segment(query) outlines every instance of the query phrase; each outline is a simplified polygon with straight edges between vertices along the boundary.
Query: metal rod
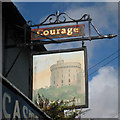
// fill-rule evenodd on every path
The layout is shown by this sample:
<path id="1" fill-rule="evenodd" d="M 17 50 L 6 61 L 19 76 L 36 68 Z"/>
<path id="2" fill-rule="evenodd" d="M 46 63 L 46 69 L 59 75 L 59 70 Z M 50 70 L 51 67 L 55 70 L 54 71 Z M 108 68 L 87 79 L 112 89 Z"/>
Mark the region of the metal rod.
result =
<path id="1" fill-rule="evenodd" d="M 37 34 L 37 33 L 26 28 L 26 31 L 31 32 L 38 35 L 39 36 L 43 37 L 44 38 L 49 39 L 54 42 L 57 43 L 61 43 L 58 41 L 56 41 L 44 35 Z M 25 28 L 21 26 L 17 25 L 14 25 L 24 30 Z"/>
<path id="2" fill-rule="evenodd" d="M 100 33 L 92 22 L 90 22 L 93 27 L 98 34 L 100 36 L 102 35 Z"/>
<path id="3" fill-rule="evenodd" d="M 105 38 L 110 39 L 117 36 L 118 35 L 105 35 L 101 36 L 91 36 L 91 38 L 87 37 L 77 38 L 69 39 L 55 40 L 58 41 L 60 43 L 66 42 L 70 42 L 83 41 L 89 41 L 90 39 L 93 40 L 104 39 Z M 39 41 L 34 43 L 34 40 L 32 43 L 28 43 L 24 44 L 25 43 L 16 45 L 9 45 L 5 47 L 7 48 L 11 48 L 18 47 L 22 47 L 25 46 L 23 47 L 35 46 L 33 45 L 38 46 L 42 44 L 57 44 L 53 41 Z"/>
<path id="4" fill-rule="evenodd" d="M 47 17 L 44 21 L 38 24 L 31 24 L 28 26 L 33 27 L 48 25 L 63 24 L 68 23 L 72 23 L 75 22 L 73 23 L 78 22 L 89 21 L 89 19 L 90 19 L 88 14 L 84 14 L 81 18 L 76 20 L 76 19 L 71 18 L 68 14 L 64 13 L 60 13 L 60 15 L 58 10 L 56 14 L 52 14 Z M 60 19 L 60 16 L 64 18 L 62 19 Z M 32 23 L 31 20 L 30 22 Z M 68 19 L 70 20 L 67 20 Z"/>
<path id="5" fill-rule="evenodd" d="M 105 35 L 101 36 L 92 36 L 91 38 L 87 37 L 77 38 L 69 39 L 65 39 L 57 40 L 55 41 L 59 41 L 61 43 L 65 42 L 69 42 L 82 41 L 94 40 L 101 39 L 109 38 L 110 39 L 117 36 L 118 35 Z M 52 41 L 42 41 L 43 44 L 54 44 L 54 42 Z"/>
<path id="6" fill-rule="evenodd" d="M 91 41 L 91 28 L 90 23 L 91 25 L 90 14 L 89 16 L 89 21 L 88 22 L 89 26 L 88 24 L 89 30 L 89 38 Z"/>
<path id="7" fill-rule="evenodd" d="M 69 23 L 82 22 L 88 21 L 86 18 L 85 20 L 81 20 L 69 21 L 64 22 L 52 23 L 40 24 L 29 25 L 29 27 L 33 27 L 42 26 L 51 25 L 60 24 Z"/>
<path id="8" fill-rule="evenodd" d="M 26 23 L 25 25 L 24 28 L 25 26 L 24 31 L 24 43 L 26 43 Z"/>

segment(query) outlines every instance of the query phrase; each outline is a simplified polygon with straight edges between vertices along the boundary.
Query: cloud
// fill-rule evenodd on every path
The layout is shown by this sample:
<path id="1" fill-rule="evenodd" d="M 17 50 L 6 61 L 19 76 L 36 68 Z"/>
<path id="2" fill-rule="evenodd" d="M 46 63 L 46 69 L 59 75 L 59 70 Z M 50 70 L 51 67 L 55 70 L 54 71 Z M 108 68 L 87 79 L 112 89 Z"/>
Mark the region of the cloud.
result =
<path id="1" fill-rule="evenodd" d="M 118 9 L 117 7 L 117 3 L 94 3 L 94 5 L 93 6 L 91 2 L 88 7 L 87 3 L 77 3 L 82 5 L 77 6 L 79 5 L 76 4 L 69 4 L 69 7 L 66 8 L 69 8 L 65 11 L 64 12 L 68 14 L 71 18 L 78 19 L 80 19 L 81 16 L 87 13 L 88 15 L 89 13 L 91 17 L 94 24 L 101 34 L 109 34 L 109 33 L 113 34 L 117 34 L 117 29 L 118 31 L 117 24 L 118 17 L 117 13 Z M 88 63 L 92 59 L 94 55 L 95 49 L 100 47 L 106 41 L 100 40 L 96 42 L 96 41 L 89 42 L 91 41 L 85 42 L 85 44 L 88 49 Z M 81 46 L 81 42 L 74 42 L 76 43 L 71 42 L 73 43 L 68 43 L 62 44 L 58 46 L 54 45 L 46 45 L 46 48 L 49 50 L 56 48 L 54 49 L 60 49 L 64 48 L 65 49 L 79 47 Z M 88 29 L 86 24 L 86 32 L 86 36 L 88 36 Z M 93 29 L 91 28 L 93 34 L 96 35 L 97 35 Z"/>
<path id="2" fill-rule="evenodd" d="M 118 9 L 117 3 L 86 3 L 82 2 L 80 3 L 66 4 L 66 10 L 64 12 L 68 14 L 71 17 L 75 19 L 79 19 L 82 15 L 86 13 L 91 15 L 93 22 L 97 28 L 100 32 L 102 34 L 107 34 L 109 33 L 116 34 L 118 30 L 117 27 L 117 23 L 118 17 L 117 13 Z M 97 40 L 97 42 L 95 41 L 89 42 L 85 42 L 86 47 L 87 45 L 88 51 L 88 62 L 90 63 L 95 54 L 95 49 L 99 48 L 102 44 L 105 44 L 106 40 L 105 42 L 102 40 Z M 74 42 L 69 43 L 66 43 L 58 45 L 54 44 L 55 45 L 46 45 L 44 46 L 48 49 L 46 50 L 62 49 L 66 49 L 70 48 L 81 47 L 81 42 Z M 19 3 L 17 4 L 16 2 L 16 4 L 20 10 L 24 11 L 24 8 Z M 54 2 L 56 3 L 53 3 L 52 7 L 54 10 L 54 6 L 58 7 L 59 10 L 59 8 L 58 3 Z M 41 18 L 39 22 L 42 22 L 48 15 L 46 15 L 42 17 Z M 86 36 L 88 36 L 88 31 L 87 24 L 85 29 L 86 31 Z M 92 29 L 92 32 L 90 33 L 95 33 Z M 112 47 L 114 43 L 115 44 L 114 42 L 112 45 Z M 28 17 L 31 18 L 30 16 Z M 29 15 L 31 14 L 27 14 Z"/>
<path id="3" fill-rule="evenodd" d="M 93 78 L 89 83 L 89 102 L 90 100 L 89 106 L 91 110 L 84 115 L 85 118 L 111 118 L 118 117 L 118 77 L 117 70 L 116 70 L 111 66 L 107 66 L 109 67 L 104 67 L 100 69 L 99 69 L 98 73 L 99 74 L 94 77 Z"/>
<path id="4" fill-rule="evenodd" d="M 98 29 L 98 30 L 102 30 L 102 32 L 105 28 L 109 30 L 108 31 L 112 30 L 107 28 L 111 27 L 110 26 L 111 22 L 113 22 L 117 24 L 118 7 L 117 3 L 111 3 L 107 2 L 109 3 L 89 3 L 90 6 L 88 6 L 87 7 L 87 3 L 82 3 L 81 2 L 81 7 L 76 5 L 76 7 L 74 4 L 70 6 L 70 8 L 65 12 L 73 18 L 75 19 L 79 19 L 79 17 L 85 14 L 90 14 L 91 17 L 93 22 Z M 84 6 L 85 4 L 86 4 L 86 6 Z M 117 28 L 116 29 L 117 31 Z"/>
<path id="5" fill-rule="evenodd" d="M 88 83 L 90 84 L 89 88 L 90 108 L 91 110 L 84 115 L 84 117 L 93 118 L 113 118 L 118 116 L 117 111 L 118 113 L 118 86 L 117 81 L 118 83 L 117 69 L 116 71 L 113 67 L 109 66 L 110 67 L 104 67 L 100 69 L 99 69 L 98 73 L 99 74 L 92 78 L 92 80 Z M 103 34 L 107 34 L 111 33 L 112 34 L 116 34 L 118 29 L 117 26 L 118 15 L 117 17 L 118 12 L 117 3 L 94 3 L 97 5 L 91 6 L 82 6 L 82 4 L 81 3 L 81 7 L 73 4 L 74 5 L 69 6 L 69 10 L 68 8 L 65 12 L 73 18 L 75 19 L 79 19 L 79 16 L 81 16 L 86 13 L 91 15 L 93 22 L 99 31 Z M 94 54 L 96 52 L 95 48 L 96 49 L 106 42 L 107 41 L 104 42 L 103 40 L 99 40 L 99 41 L 86 42 L 85 45 L 87 46 L 88 50 L 88 61 L 93 60 Z M 59 49 L 66 48 L 80 47 L 81 43 L 79 42 L 75 42 L 77 43 L 68 43 L 60 46 Z M 55 48 L 55 44 L 54 46 L 51 45 L 47 48 L 50 49 Z"/>

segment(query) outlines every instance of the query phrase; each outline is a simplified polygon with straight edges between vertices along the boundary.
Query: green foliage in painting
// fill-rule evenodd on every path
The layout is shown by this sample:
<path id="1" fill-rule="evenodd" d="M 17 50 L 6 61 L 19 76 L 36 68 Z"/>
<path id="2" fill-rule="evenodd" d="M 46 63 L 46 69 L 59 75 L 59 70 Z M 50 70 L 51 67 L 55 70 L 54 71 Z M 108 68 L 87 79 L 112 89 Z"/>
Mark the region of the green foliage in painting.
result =
<path id="1" fill-rule="evenodd" d="M 47 98 L 52 101 L 59 100 L 57 99 L 62 100 L 72 100 L 73 98 L 80 99 L 80 102 L 77 104 L 77 102 L 74 104 L 78 105 L 83 104 L 85 104 L 85 95 L 84 94 L 80 94 L 79 91 L 78 91 L 76 86 L 72 85 L 70 86 L 65 86 L 57 88 L 55 87 L 44 88 L 40 88 L 38 91 L 38 93 L 41 97 L 43 95 Z M 35 95 L 34 98 L 35 100 L 37 97 L 37 95 Z"/>
<path id="2" fill-rule="evenodd" d="M 75 98 L 72 100 L 68 102 L 63 102 L 63 100 L 59 100 L 53 101 L 52 102 L 47 98 L 46 98 L 42 95 L 41 97 L 38 93 L 38 99 L 39 97 L 38 101 L 36 98 L 35 103 L 39 108 L 40 108 L 46 113 L 54 120 L 61 120 L 65 119 L 72 120 L 77 116 L 81 114 L 81 109 L 77 110 L 76 109 L 68 110 L 70 111 L 64 113 L 64 111 L 68 106 L 69 103 L 74 101 Z M 73 108 L 76 106 L 72 105 Z"/>

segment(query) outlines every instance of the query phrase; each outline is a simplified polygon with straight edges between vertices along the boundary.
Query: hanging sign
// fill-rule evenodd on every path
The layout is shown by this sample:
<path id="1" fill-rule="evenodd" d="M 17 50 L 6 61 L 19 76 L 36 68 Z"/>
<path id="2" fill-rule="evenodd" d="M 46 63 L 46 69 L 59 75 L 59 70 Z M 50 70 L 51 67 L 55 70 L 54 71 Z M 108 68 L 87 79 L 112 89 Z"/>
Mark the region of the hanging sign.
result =
<path id="1" fill-rule="evenodd" d="M 71 37 L 84 36 L 85 34 L 85 24 L 81 24 L 77 25 L 65 26 L 54 27 L 44 28 L 35 29 L 32 29 L 33 32 L 31 34 L 31 40 L 35 40 L 46 39 L 46 37 L 51 38 L 58 38 Z"/>
<path id="2" fill-rule="evenodd" d="M 86 47 L 84 47 L 82 48 L 70 49 L 58 51 L 51 51 L 41 54 L 33 55 L 33 100 L 36 104 L 37 102 L 41 108 L 43 108 L 47 106 L 49 107 L 49 103 L 50 103 L 53 101 L 59 100 L 64 102 L 64 103 L 68 102 L 67 107 L 66 109 L 73 108 L 83 108 L 88 107 L 88 87 L 87 58 L 87 53 Z"/>

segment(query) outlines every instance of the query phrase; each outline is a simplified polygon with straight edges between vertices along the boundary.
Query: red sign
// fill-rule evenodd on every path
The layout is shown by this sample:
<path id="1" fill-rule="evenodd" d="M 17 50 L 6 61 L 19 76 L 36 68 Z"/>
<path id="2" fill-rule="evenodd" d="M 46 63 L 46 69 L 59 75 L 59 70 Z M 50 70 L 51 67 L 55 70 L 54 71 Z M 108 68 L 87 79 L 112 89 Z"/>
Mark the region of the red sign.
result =
<path id="1" fill-rule="evenodd" d="M 44 28 L 32 29 L 33 32 L 31 34 L 31 39 L 33 40 L 48 39 L 45 37 L 52 38 L 58 38 L 69 37 L 84 36 L 85 34 L 85 24 L 81 24 L 79 25 L 64 26 L 54 27 Z M 36 33 L 38 34 L 35 34 Z"/>

